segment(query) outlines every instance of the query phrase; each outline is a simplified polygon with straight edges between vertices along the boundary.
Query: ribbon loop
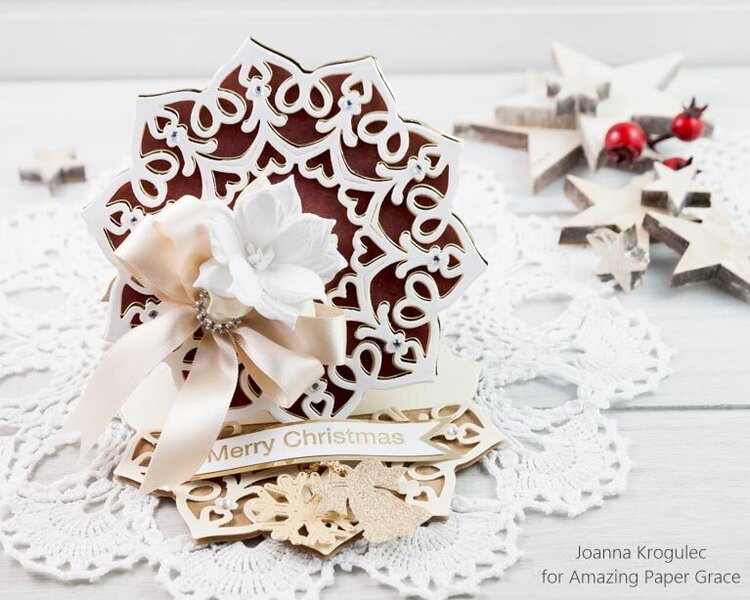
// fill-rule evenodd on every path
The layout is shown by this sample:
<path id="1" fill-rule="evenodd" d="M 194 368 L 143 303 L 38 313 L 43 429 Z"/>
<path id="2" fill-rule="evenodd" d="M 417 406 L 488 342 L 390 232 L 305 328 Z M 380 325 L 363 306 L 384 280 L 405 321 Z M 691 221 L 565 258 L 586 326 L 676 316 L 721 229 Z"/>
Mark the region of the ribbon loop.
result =
<path id="1" fill-rule="evenodd" d="M 347 334 L 345 314 L 340 308 L 314 303 L 315 316 L 302 315 L 298 317 L 295 329 L 296 334 L 305 342 L 307 352 L 318 358 L 323 364 L 332 365 L 341 365 L 345 362 Z"/>
<path id="2" fill-rule="evenodd" d="M 324 374 L 323 365 L 317 358 L 297 352 L 275 342 L 258 331 L 246 326 L 235 331 L 233 335 L 236 345 L 242 352 L 245 366 L 264 392 L 283 408 L 288 408 L 314 383 Z"/>
<path id="3" fill-rule="evenodd" d="M 115 256 L 138 282 L 150 289 L 161 299 L 176 304 L 189 304 L 193 302 L 196 291 L 192 286 L 198 275 L 200 264 L 211 257 L 209 237 L 204 225 L 212 211 L 227 209 L 216 202 L 207 202 L 188 196 L 158 214 L 144 219 L 115 251 Z"/>
<path id="4" fill-rule="evenodd" d="M 339 365 L 345 360 L 347 335 L 345 313 L 337 308 L 311 303 L 309 314 L 298 317 L 294 330 L 283 322 L 270 320 L 253 311 L 242 318 L 232 319 L 232 329 L 205 330 L 188 376 L 174 400 L 141 488 L 144 493 L 163 486 L 174 486 L 190 478 L 205 459 L 218 436 L 237 385 L 238 363 L 240 359 L 263 391 L 282 407 L 288 408 L 325 373 L 324 364 Z M 114 253 L 135 280 L 147 288 L 161 301 L 162 314 L 152 321 L 135 327 L 113 345 L 102 360 L 67 424 L 68 428 L 82 430 L 81 452 L 85 454 L 134 390 L 167 355 L 186 341 L 199 328 L 194 301 L 199 291 L 193 286 L 202 264 L 211 258 L 210 240 L 205 227 L 211 213 L 231 210 L 217 202 L 200 201 L 192 197 L 185 197 L 158 214 L 149 216 L 141 222 Z"/>

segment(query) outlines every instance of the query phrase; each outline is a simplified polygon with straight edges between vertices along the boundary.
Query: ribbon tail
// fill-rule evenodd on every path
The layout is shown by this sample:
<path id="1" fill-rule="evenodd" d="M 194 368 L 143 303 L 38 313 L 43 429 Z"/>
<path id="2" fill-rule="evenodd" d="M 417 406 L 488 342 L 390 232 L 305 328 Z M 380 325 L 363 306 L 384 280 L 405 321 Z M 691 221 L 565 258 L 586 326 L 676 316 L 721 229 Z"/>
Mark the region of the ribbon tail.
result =
<path id="1" fill-rule="evenodd" d="M 206 333 L 201 342 L 187 378 L 177 395 L 168 415 L 140 490 L 144 494 L 161 487 L 178 485 L 193 476 L 207 457 L 220 432 L 237 384 L 238 366 L 235 348 L 229 336 L 215 335 Z"/>
<path id="2" fill-rule="evenodd" d="M 234 341 L 243 354 L 243 364 L 264 392 L 283 408 L 289 408 L 314 383 L 324 374 L 324 368 L 320 360 L 314 357 L 296 352 L 276 343 L 257 331 L 248 327 L 241 327 L 234 332 Z"/>
<path id="3" fill-rule="evenodd" d="M 152 321 L 131 329 L 109 349 L 89 381 L 85 391 L 65 424 L 66 431 L 81 431 L 81 456 L 85 455 L 93 446 L 110 421 L 143 379 L 172 351 L 188 338 L 197 329 L 193 309 L 179 308 L 167 312 Z"/>

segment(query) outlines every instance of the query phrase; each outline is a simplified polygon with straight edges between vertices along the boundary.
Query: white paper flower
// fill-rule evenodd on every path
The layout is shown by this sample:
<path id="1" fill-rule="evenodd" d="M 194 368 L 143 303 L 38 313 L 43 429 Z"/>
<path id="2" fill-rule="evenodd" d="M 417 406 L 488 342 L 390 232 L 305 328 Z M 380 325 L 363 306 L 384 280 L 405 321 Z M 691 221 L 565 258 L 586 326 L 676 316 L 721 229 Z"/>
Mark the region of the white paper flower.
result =
<path id="1" fill-rule="evenodd" d="M 212 258 L 201 265 L 199 276 L 194 285 L 222 298 L 236 300 L 248 309 L 253 308 L 266 318 L 283 321 L 292 327 L 309 300 L 325 300 L 325 284 L 348 263 L 337 249 L 337 239 L 331 232 L 335 222 L 313 214 L 302 212 L 301 202 L 292 178 L 272 186 L 265 178 L 257 180 L 239 195 L 232 213 L 218 213 L 209 224 Z"/>

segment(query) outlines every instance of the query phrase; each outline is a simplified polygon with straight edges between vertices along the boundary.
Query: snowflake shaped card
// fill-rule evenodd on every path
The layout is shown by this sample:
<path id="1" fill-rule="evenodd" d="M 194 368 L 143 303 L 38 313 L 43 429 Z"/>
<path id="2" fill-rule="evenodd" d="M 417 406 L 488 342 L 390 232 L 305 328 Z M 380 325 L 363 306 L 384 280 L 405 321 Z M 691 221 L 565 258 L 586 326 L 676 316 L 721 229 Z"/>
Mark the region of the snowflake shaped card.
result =
<path id="1" fill-rule="evenodd" d="M 113 257 L 116 250 L 145 217 L 186 196 L 218 201 L 230 207 L 242 190 L 259 177 L 294 183 L 304 211 L 334 220 L 333 231 L 348 265 L 326 284 L 327 300 L 346 311 L 348 335 L 345 364 L 333 367 L 286 412 L 270 406 L 275 418 L 347 416 L 368 389 L 388 389 L 434 379 L 439 345 L 438 317 L 484 269 L 484 263 L 463 224 L 450 211 L 458 180 L 459 141 L 399 115 L 394 98 L 373 58 L 332 64 L 308 72 L 293 61 L 251 40 L 217 73 L 204 91 L 186 90 L 138 98 L 130 168 L 119 174 L 89 207 L 87 217 L 100 246 L 120 271 L 110 291 L 109 340 L 117 340 L 125 331 L 159 315 L 159 301 Z M 259 388 L 244 369 L 238 382 L 236 404 L 260 402 Z M 185 343 L 172 360 L 188 367 L 195 344 Z"/>
<path id="2" fill-rule="evenodd" d="M 308 71 L 290 59 L 250 39 L 202 91 L 184 90 L 138 98 L 130 167 L 117 175 L 86 209 L 87 220 L 101 248 L 118 272 L 106 295 L 109 302 L 108 339 L 113 342 L 70 419 L 69 426 L 82 431 L 82 451 L 87 451 L 118 410 L 142 437 L 150 434 L 155 443 L 142 478 L 137 479 L 143 492 L 173 491 L 194 478 L 215 481 L 230 473 L 259 472 L 247 477 L 266 486 L 265 506 L 290 486 L 309 486 L 312 477 L 277 472 L 281 466 L 313 464 L 324 456 L 337 464 L 335 472 L 352 470 L 360 460 L 439 464 L 455 457 L 429 437 L 443 424 L 440 419 L 408 424 L 362 424 L 361 418 L 386 408 L 427 409 L 453 402 L 469 408 L 478 372 L 440 351 L 439 313 L 456 301 L 486 266 L 464 225 L 451 211 L 458 180 L 460 142 L 416 121 L 402 117 L 374 59 L 340 62 Z M 371 493 L 384 506 L 400 502 L 390 466 L 372 467 L 366 473 L 389 473 L 389 487 Z M 215 445 L 228 434 L 242 436 L 244 425 L 262 426 L 242 445 L 235 438 L 230 452 Z M 165 378 L 157 366 L 167 363 L 173 388 L 153 384 Z M 439 513 L 432 511 L 411 519 L 404 532 Z M 493 428 L 485 453 L 500 440 Z M 342 444 L 338 453 L 315 448 Z M 223 466 L 206 466 L 207 454 Z M 362 502 L 352 501 L 362 515 L 367 511 Z"/>

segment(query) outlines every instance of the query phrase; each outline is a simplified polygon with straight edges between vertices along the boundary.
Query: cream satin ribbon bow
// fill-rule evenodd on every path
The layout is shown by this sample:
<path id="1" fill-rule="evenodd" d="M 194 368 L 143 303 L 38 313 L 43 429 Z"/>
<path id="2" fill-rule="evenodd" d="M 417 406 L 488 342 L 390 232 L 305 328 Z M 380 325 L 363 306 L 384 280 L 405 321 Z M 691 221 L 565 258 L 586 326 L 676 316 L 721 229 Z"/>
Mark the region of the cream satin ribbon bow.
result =
<path id="1" fill-rule="evenodd" d="M 169 412 L 141 488 L 145 494 L 159 487 L 179 484 L 193 476 L 219 435 L 237 384 L 239 361 L 244 365 L 263 392 L 283 407 L 290 407 L 324 372 L 324 365 L 343 364 L 346 354 L 346 322 L 343 310 L 313 302 L 309 313 L 299 316 L 293 329 L 281 322 L 268 319 L 253 310 L 241 317 L 237 326 L 224 333 L 204 330 L 188 376 L 178 393 Z M 196 305 L 200 290 L 193 288 L 201 264 L 211 258 L 210 242 L 205 225 L 211 214 L 211 203 L 187 197 L 143 220 L 114 253 L 133 278 L 161 300 L 160 313 L 155 319 L 133 328 L 114 344 L 104 356 L 67 423 L 68 430 L 81 430 L 81 454 L 86 454 L 135 389 L 165 357 L 194 335 L 199 328 Z M 237 306 L 231 301 L 213 297 L 209 314 L 230 314 Z"/>

